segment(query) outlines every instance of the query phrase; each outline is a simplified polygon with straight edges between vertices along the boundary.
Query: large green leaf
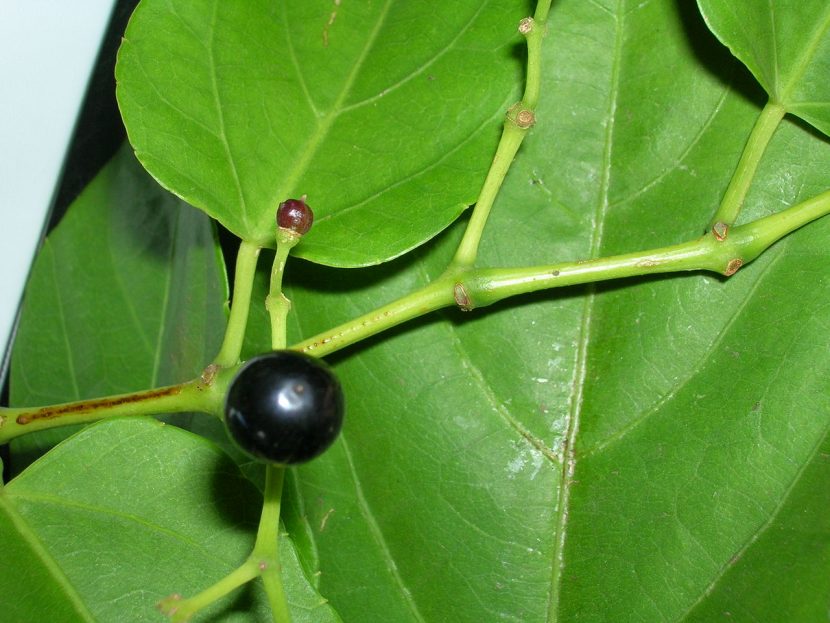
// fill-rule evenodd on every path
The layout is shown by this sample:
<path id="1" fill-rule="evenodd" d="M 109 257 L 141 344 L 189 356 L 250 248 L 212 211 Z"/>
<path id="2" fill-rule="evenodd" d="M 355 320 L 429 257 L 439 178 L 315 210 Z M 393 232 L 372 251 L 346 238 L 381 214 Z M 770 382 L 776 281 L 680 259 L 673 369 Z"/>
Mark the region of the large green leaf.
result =
<path id="1" fill-rule="evenodd" d="M 775 0 L 736 2 L 732 0 L 697 0 L 700 8 L 710 28 L 752 72 L 774 101 L 781 104 L 790 112 L 804 119 L 826 134 L 830 134 L 830 4 L 825 0 Z"/>
<path id="2" fill-rule="evenodd" d="M 47 404 L 131 391 L 185 381 L 197 376 L 218 350 L 225 322 L 224 307 L 227 297 L 225 269 L 209 218 L 165 192 L 144 172 L 128 149 L 122 149 L 72 205 L 65 218 L 46 240 L 32 270 L 14 350 L 11 373 L 11 402 L 20 406 Z M 67 434 L 57 429 L 15 441 L 15 466 L 29 461 L 22 453 L 39 451 Z"/>
<path id="3" fill-rule="evenodd" d="M 297 471 L 322 572 L 320 588 L 347 621 L 654 621 L 715 620 L 734 608 L 735 620 L 814 621 L 826 617 L 830 530 L 817 501 L 809 518 L 801 514 L 806 499 L 826 499 L 830 478 L 825 454 L 830 416 L 826 310 L 830 302 L 829 222 L 823 222 L 797 233 L 728 281 L 703 275 L 642 280 L 531 296 L 472 314 L 444 313 L 335 358 L 350 401 L 343 438 L 326 457 Z M 575 2 L 555 4 L 545 51 L 546 73 L 538 123 L 515 164 L 486 233 L 482 265 L 522 265 L 633 251 L 696 237 L 713 214 L 759 111 L 763 95 L 714 44 L 698 15 L 672 2 Z M 458 236 L 455 230 L 427 253 L 346 279 L 333 271 L 295 266 L 293 292 L 299 333 L 305 337 L 425 283 L 442 272 Z M 775 137 L 747 201 L 748 218 L 766 214 L 828 188 L 830 147 L 794 123 L 785 123 Z"/>
<path id="4" fill-rule="evenodd" d="M 821 503 L 830 491 L 827 327 L 830 222 L 821 221 L 795 234 L 728 280 L 698 275 L 642 280 L 533 295 L 478 311 L 438 313 L 332 357 L 349 397 L 344 436 L 324 457 L 291 472 L 286 520 L 304 569 L 346 621 L 693 621 L 730 620 L 813 621 L 826 619 L 830 532 Z M 486 233 L 481 260 L 485 266 L 545 263 L 654 247 L 698 236 L 713 214 L 763 102 L 763 93 L 716 43 L 689 3 L 599 0 L 555 3 L 545 50 L 545 76 L 537 123 L 513 167 Z M 289 268 L 293 336 L 306 337 L 418 287 L 442 272 L 461 233 L 460 222 L 423 249 L 381 267 L 347 272 L 292 261 Z M 767 214 L 828 188 L 830 146 L 798 124 L 785 122 L 774 137 L 746 202 L 744 219 Z M 258 350 L 268 333 L 258 324 L 248 350 Z M 435 136 L 417 135 L 419 145 Z"/>
<path id="5" fill-rule="evenodd" d="M 496 142 L 506 105 L 516 98 L 519 65 L 513 53 L 524 2 L 467 0 L 442 3 L 395 0 L 360 2 L 250 0 L 245 2 L 142 0 L 131 20 L 117 60 L 118 98 L 131 141 L 142 163 L 164 186 L 216 218 L 240 237 L 273 247 L 276 205 L 288 197 L 306 194 L 316 216 L 316 225 L 296 252 L 316 262 L 342 266 L 368 265 L 386 260 L 424 242 L 451 223 L 475 199 Z"/>
<path id="6" fill-rule="evenodd" d="M 145 418 L 106 422 L 88 428 L 40 459 L 0 492 L 0 541 L 5 555 L 21 552 L 13 564 L 0 564 L 0 578 L 7 589 L 2 598 L 3 621 L 163 621 L 167 618 L 155 611 L 155 603 L 172 593 L 195 595 L 244 561 L 251 549 L 262 497 L 224 453 L 199 436 Z M 309 623 L 340 621 L 303 576 L 289 539 L 282 538 L 281 555 L 287 595 L 295 621 Z M 246 622 L 272 620 L 265 595 L 258 583 L 253 589 L 218 602 L 200 619 Z M 25 590 L 7 590 L 19 585 Z"/>

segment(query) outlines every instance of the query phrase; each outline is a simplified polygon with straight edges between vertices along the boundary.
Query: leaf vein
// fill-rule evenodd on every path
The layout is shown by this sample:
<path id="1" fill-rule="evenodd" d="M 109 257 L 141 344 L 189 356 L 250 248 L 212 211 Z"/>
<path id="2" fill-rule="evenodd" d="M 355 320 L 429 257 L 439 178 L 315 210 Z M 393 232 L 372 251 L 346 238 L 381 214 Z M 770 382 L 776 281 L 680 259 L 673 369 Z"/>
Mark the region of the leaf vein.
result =
<path id="1" fill-rule="evenodd" d="M 794 67 L 790 78 L 780 94 L 781 102 L 785 107 L 794 102 L 789 102 L 792 92 L 805 73 L 822 39 L 827 33 L 830 28 L 830 4 L 825 6 L 825 11 L 822 18 L 815 20 L 816 27 L 810 35 L 809 39 Z M 773 50 L 776 60 L 776 72 L 777 70 L 777 40 Z M 771 18 L 772 16 L 772 7 L 770 7 Z"/>
<path id="2" fill-rule="evenodd" d="M 222 0 L 214 0 L 210 31 L 210 38 L 208 47 L 209 72 L 211 80 L 211 87 L 219 124 L 219 139 L 224 150 L 229 168 L 236 190 L 240 209 L 246 229 L 251 229 L 248 220 L 248 210 L 243 187 L 240 181 L 238 169 L 229 144 L 224 115 L 224 108 L 220 99 L 216 68 L 215 45 L 216 25 L 219 5 Z"/>
<path id="3" fill-rule="evenodd" d="M 784 250 L 787 243 L 781 243 L 776 248 L 766 251 L 772 259 L 763 269 L 755 283 L 736 309 L 733 314 L 701 357 L 697 365 L 693 367 L 688 375 L 650 408 L 646 410 L 612 435 L 590 447 L 585 448 L 580 454 L 583 459 L 588 458 L 619 442 L 643 424 L 682 391 L 695 377 L 702 367 L 718 349 L 732 327 L 738 320 L 743 310 L 749 303 L 753 295 L 760 287 L 763 281 L 775 264 L 785 256 Z"/>
<path id="4" fill-rule="evenodd" d="M 421 614 L 410 591 L 404 583 L 382 531 L 371 510 L 362 488 L 348 443 L 345 436 L 341 434 L 341 444 L 349 466 L 349 472 L 352 477 L 357 502 L 369 530 L 387 563 L 387 568 L 395 582 L 400 587 L 402 595 L 414 618 L 421 623 L 425 623 L 425 619 Z"/>
<path id="5" fill-rule="evenodd" d="M 58 315 L 61 325 L 61 334 L 66 350 L 66 357 L 69 370 L 69 377 L 72 383 L 75 399 L 80 399 L 81 395 L 77 380 L 77 375 L 74 363 L 73 350 L 69 338 L 69 332 L 66 323 L 66 318 L 61 294 L 62 290 L 58 281 L 55 252 L 51 250 L 51 245 L 48 240 L 44 244 L 44 252 L 47 248 L 51 251 L 49 254 L 52 266 L 52 274 Z"/>
<path id="6" fill-rule="evenodd" d="M 575 447 L 580 423 L 588 365 L 588 349 L 590 342 L 597 287 L 592 283 L 586 289 L 572 385 L 573 389 L 563 451 L 563 466 L 559 488 L 558 502 L 554 518 L 556 522 L 550 591 L 548 596 L 547 621 L 557 621 L 561 594 L 562 575 L 565 566 L 564 553 L 566 542 L 571 488 L 576 465 Z M 591 257 L 596 256 L 600 252 L 604 230 L 604 222 L 609 206 L 609 191 L 611 183 L 613 155 L 613 144 L 620 87 L 621 64 L 625 21 L 624 0 L 617 0 L 614 18 L 614 46 L 611 70 L 607 118 L 602 159 L 603 164 L 597 203 L 593 218 L 593 231 L 591 243 Z"/>
<path id="7" fill-rule="evenodd" d="M 450 51 L 469 30 L 484 10 L 490 4 L 490 0 L 480 3 L 478 8 L 468 21 L 451 40 L 442 49 L 438 51 L 429 59 L 413 70 L 407 75 L 375 95 L 345 107 L 341 110 L 341 114 L 370 104 L 388 95 L 423 73 Z"/>
<path id="8" fill-rule="evenodd" d="M 295 159 L 295 164 L 285 177 L 281 188 L 276 196 L 285 197 L 295 190 L 294 188 L 310 164 L 312 159 L 327 136 L 341 112 L 343 103 L 347 97 L 374 43 L 378 37 L 392 5 L 392 0 L 387 0 L 379 14 L 378 19 L 364 46 L 334 103 L 331 110 L 323 117 L 316 130 L 300 149 Z"/>
<path id="9" fill-rule="evenodd" d="M 774 509 L 770 512 L 768 517 L 744 542 L 734 555 L 726 562 L 722 564 L 707 587 L 695 602 L 691 604 L 686 611 L 678 620 L 686 620 L 694 609 L 704 601 L 714 590 L 717 584 L 733 566 L 734 562 L 740 559 L 758 539 L 771 529 L 786 505 L 788 498 L 798 484 L 801 478 L 819 453 L 830 432 L 830 425 L 824 427 L 824 433 L 818 436 L 815 444 L 809 455 L 800 465 L 787 487 L 782 493 Z"/>
<path id="10" fill-rule="evenodd" d="M 639 189 L 628 196 L 611 203 L 609 207 L 615 207 L 632 201 L 638 198 L 657 185 L 670 174 L 678 169 L 682 163 L 689 155 L 696 145 L 700 143 L 707 131 L 711 126 L 722 108 L 727 96 L 732 92 L 731 84 L 725 88 L 710 114 L 690 142 L 679 156 L 673 160 L 672 164 L 666 168 L 654 178 L 647 182 Z"/>
<path id="11" fill-rule="evenodd" d="M 4 509 L 8 518 L 52 577 L 63 590 L 65 595 L 73 605 L 77 613 L 86 621 L 95 623 L 95 619 L 87 608 L 77 591 L 54 558 L 48 551 L 37 534 L 20 514 L 11 500 L 11 496 L 0 489 L 0 509 Z"/>
<path id="12" fill-rule="evenodd" d="M 493 120 L 502 115 L 500 107 L 500 112 L 492 117 L 485 120 L 470 134 L 448 150 L 443 150 L 441 155 L 438 159 L 390 185 L 355 203 L 335 212 L 326 215 L 318 220 L 321 222 L 342 216 L 365 205 L 391 191 L 437 168 L 456 153 L 478 137 L 482 132 L 491 128 Z M 392 218 L 393 213 L 384 213 L 384 218 Z M 406 221 L 406 216 L 401 218 Z"/>

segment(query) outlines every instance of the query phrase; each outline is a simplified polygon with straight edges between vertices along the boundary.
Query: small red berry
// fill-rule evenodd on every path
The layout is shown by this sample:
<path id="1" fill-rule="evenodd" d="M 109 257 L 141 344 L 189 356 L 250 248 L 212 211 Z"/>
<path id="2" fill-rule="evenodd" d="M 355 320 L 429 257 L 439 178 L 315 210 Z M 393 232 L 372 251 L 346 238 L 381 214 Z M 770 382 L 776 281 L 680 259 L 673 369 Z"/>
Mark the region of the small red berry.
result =
<path id="1" fill-rule="evenodd" d="M 279 227 L 290 230 L 300 235 L 304 235 L 311 227 L 313 222 L 313 213 L 311 209 L 305 202 L 304 197 L 300 199 L 289 199 L 279 204 L 277 215 L 277 223 Z"/>

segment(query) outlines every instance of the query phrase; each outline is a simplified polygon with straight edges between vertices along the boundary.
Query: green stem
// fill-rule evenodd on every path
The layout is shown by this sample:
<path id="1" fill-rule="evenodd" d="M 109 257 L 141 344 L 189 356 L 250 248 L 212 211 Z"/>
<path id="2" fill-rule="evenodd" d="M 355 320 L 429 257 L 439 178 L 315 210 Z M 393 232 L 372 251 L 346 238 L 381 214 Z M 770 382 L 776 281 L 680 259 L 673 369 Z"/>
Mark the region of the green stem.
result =
<path id="1" fill-rule="evenodd" d="M 740 245 L 743 253 L 742 260 L 746 263 L 755 259 L 773 244 L 782 238 L 805 225 L 830 213 L 830 190 L 818 195 L 789 208 L 735 228 L 732 242 Z"/>
<path id="2" fill-rule="evenodd" d="M 727 246 L 717 241 L 710 233 L 699 239 L 650 251 L 633 253 L 588 260 L 530 267 L 483 269 L 474 271 L 464 283 L 471 309 L 484 307 L 506 298 L 536 291 L 606 280 L 661 273 L 697 270 L 707 270 L 725 274 L 730 270 L 729 265 L 735 244 Z"/>
<path id="3" fill-rule="evenodd" d="M 779 213 L 736 227 L 728 239 L 721 242 L 712 232 L 696 240 L 656 249 L 602 258 L 531 267 L 492 269 L 487 268 L 449 271 L 427 286 L 351 321 L 296 344 L 292 348 L 323 356 L 431 311 L 455 304 L 464 310 L 486 306 L 506 298 L 541 290 L 633 276 L 699 270 L 710 271 L 729 276 L 754 259 L 775 242 L 793 231 L 814 220 L 830 213 L 830 190 Z"/>
<path id="4" fill-rule="evenodd" d="M 541 81 L 541 53 L 546 19 L 551 0 L 544 0 L 537 5 L 536 18 L 525 18 L 519 25 L 520 32 L 526 37 L 528 53 L 524 98 L 509 110 L 505 120 L 502 135 L 492 164 L 488 172 L 464 234 L 450 267 L 460 269 L 472 267 L 475 262 L 481 238 L 494 202 L 509 169 L 526 135 L 535 122 L 535 110 L 539 97 Z"/>
<path id="5" fill-rule="evenodd" d="M 256 560 L 272 609 L 272 614 L 276 623 L 290 623 L 291 619 L 281 579 L 281 566 L 279 560 L 279 534 L 278 534 L 282 492 L 285 468 L 268 464 L 266 468 L 266 477 L 263 507 L 255 545 L 250 558 Z"/>
<path id="6" fill-rule="evenodd" d="M 210 367 L 201 378 L 186 383 L 131 393 L 40 407 L 0 408 L 0 444 L 27 433 L 67 425 L 89 423 L 103 419 L 115 417 L 153 415 L 161 413 L 193 412 L 218 413 L 221 409 L 227 374 L 217 375 Z"/>
<path id="7" fill-rule="evenodd" d="M 292 346 L 293 349 L 312 353 L 317 356 L 321 357 L 407 321 L 444 307 L 454 304 L 454 281 L 447 275 L 420 289 L 348 322 Z"/>
<path id="8" fill-rule="evenodd" d="M 259 573 L 259 569 L 255 561 L 248 559 L 240 566 L 213 585 L 196 595 L 187 599 L 183 599 L 178 595 L 173 595 L 162 600 L 158 605 L 159 610 L 170 617 L 173 623 L 184 623 L 190 620 L 193 615 L 239 587 L 256 578 Z"/>
<path id="9" fill-rule="evenodd" d="M 538 2 L 533 19 L 529 18 L 520 23 L 520 32 L 526 37 L 528 54 L 525 86 L 525 90 L 522 100 L 525 106 L 534 110 L 538 104 L 541 87 L 541 68 L 542 42 L 546 33 L 547 17 L 552 0 L 543 0 Z"/>
<path id="10" fill-rule="evenodd" d="M 270 317 L 271 325 L 272 349 L 277 350 L 285 348 L 286 342 L 286 320 L 291 308 L 291 303 L 284 295 L 282 291 L 282 284 L 283 276 L 290 250 L 299 242 L 300 236 L 293 232 L 280 228 L 277 232 L 277 247 L 271 273 L 269 293 L 266 297 L 265 305 Z"/>
<path id="11" fill-rule="evenodd" d="M 506 119 L 500 142 L 492 164 L 484 183 L 477 202 L 474 208 L 462 240 L 456 252 L 452 264 L 457 267 L 469 267 L 473 265 L 477 255 L 479 244 L 493 204 L 516 154 L 530 126 L 520 127 L 515 123 L 516 114 L 512 114 Z"/>
<path id="12" fill-rule="evenodd" d="M 494 269 L 487 268 L 449 271 L 427 286 L 341 325 L 296 344 L 292 348 L 324 356 L 412 319 L 451 305 L 467 310 L 488 305 L 505 298 L 540 290 L 631 276 L 697 270 L 706 270 L 728 275 L 755 259 L 775 242 L 804 225 L 830 213 L 830 190 L 780 212 L 734 228 L 728 239 L 722 241 L 710 233 L 697 240 L 647 251 L 594 259 L 533 267 Z M 86 423 L 109 417 L 192 411 L 220 414 L 226 387 L 235 373 L 235 368 L 224 370 L 210 365 L 199 380 L 164 388 L 44 407 L 0 408 L 0 444 L 27 432 L 71 424 Z"/>
<path id="13" fill-rule="evenodd" d="M 540 0 L 537 4 L 536 10 L 534 14 L 534 18 L 536 22 L 542 24 L 546 24 L 548 15 L 552 1 L 553 0 Z"/>
<path id="14" fill-rule="evenodd" d="M 256 559 L 268 598 L 275 623 L 290 623 L 291 619 L 283 587 L 279 557 L 279 524 L 284 473 L 284 468 L 273 465 L 267 465 L 263 507 L 256 542 L 250 558 Z M 290 250 L 299 242 L 302 235 L 287 229 L 278 228 L 276 234 L 277 247 L 271 274 L 269 293 L 266 298 L 266 305 L 271 321 L 272 349 L 277 350 L 285 348 L 287 331 L 286 324 L 287 316 L 291 308 L 291 303 L 282 292 L 282 281 Z"/>
<path id="15" fill-rule="evenodd" d="M 252 552 L 240 566 L 211 586 L 193 597 L 183 599 L 178 595 L 173 595 L 159 602 L 159 609 L 170 617 L 174 623 L 182 623 L 189 620 L 193 615 L 244 584 L 262 576 L 271 607 L 275 623 L 290 623 L 291 618 L 281 582 L 278 546 L 278 532 L 284 469 L 280 467 L 268 465 L 266 469 L 266 478 L 263 507 L 255 543 Z"/>
<path id="16" fill-rule="evenodd" d="M 214 360 L 214 364 L 223 367 L 229 367 L 239 363 L 249 312 L 252 289 L 260 247 L 252 243 L 243 240 L 240 245 L 237 256 L 233 288 L 233 298 L 225 334 L 221 348 Z"/>
<path id="17" fill-rule="evenodd" d="M 731 181 L 724 195 L 723 200 L 709 226 L 717 238 L 722 239 L 726 237 L 729 229 L 734 224 L 743 205 L 746 195 L 753 180 L 761 159 L 774 133 L 786 112 L 782 106 L 771 101 L 764 107 L 755 123 Z"/>

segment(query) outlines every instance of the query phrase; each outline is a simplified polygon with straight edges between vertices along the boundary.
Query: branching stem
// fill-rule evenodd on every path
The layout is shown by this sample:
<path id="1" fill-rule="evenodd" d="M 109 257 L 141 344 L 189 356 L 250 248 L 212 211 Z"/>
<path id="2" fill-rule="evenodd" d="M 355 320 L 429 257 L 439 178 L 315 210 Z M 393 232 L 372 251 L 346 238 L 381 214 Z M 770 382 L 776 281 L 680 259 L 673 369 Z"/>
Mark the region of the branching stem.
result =
<path id="1" fill-rule="evenodd" d="M 159 609 L 170 617 L 173 623 L 183 623 L 190 620 L 193 615 L 236 589 L 260 576 L 262 577 L 272 610 L 272 615 L 275 623 L 290 623 L 291 619 L 280 577 L 280 565 L 278 555 L 278 531 L 284 468 L 267 466 L 263 506 L 257 536 L 252 552 L 240 566 L 211 586 L 193 597 L 183 599 L 177 594 L 166 598 L 159 603 Z"/>
<path id="2" fill-rule="evenodd" d="M 522 100 L 509 109 L 505 120 L 503 132 L 494 158 L 483 185 L 464 234 L 451 265 L 451 269 L 465 269 L 474 265 L 482 235 L 498 192 L 515 157 L 526 135 L 535 122 L 535 109 L 538 103 L 541 81 L 541 63 L 542 41 L 546 25 L 546 19 L 551 0 L 544 0 L 537 5 L 536 17 L 522 20 L 518 29 L 526 37 L 528 54 L 525 90 Z"/>
<path id="3" fill-rule="evenodd" d="M 253 551 L 239 567 L 210 587 L 193 597 L 183 600 L 177 595 L 169 597 L 159 604 L 160 609 L 171 617 L 174 622 L 188 621 L 192 615 L 213 603 L 238 587 L 258 577 L 262 578 L 275 623 L 290 623 L 291 618 L 282 582 L 279 554 L 279 524 L 284 473 L 284 467 L 269 464 L 265 466 L 266 473 L 263 506 Z M 273 349 L 284 349 L 286 341 L 286 318 L 291 306 L 289 300 L 282 294 L 282 279 L 290 250 L 299 241 L 300 235 L 286 229 L 278 228 L 276 234 L 277 248 L 270 279 L 270 289 L 265 302 L 271 320 Z"/>
<path id="4" fill-rule="evenodd" d="M 441 308 L 455 305 L 466 311 L 485 306 L 506 298 L 546 289 L 641 275 L 698 270 L 706 270 L 729 276 L 753 260 L 778 240 L 808 223 L 830 213 L 830 190 L 780 212 L 734 228 L 728 238 L 722 240 L 711 233 L 695 240 L 656 249 L 615 256 L 532 267 L 463 269 L 449 270 L 427 286 L 348 322 L 296 344 L 291 348 L 324 356 L 410 320 Z M 73 402 L 43 407 L 0 408 L 0 444 L 26 433 L 69 424 L 86 423 L 109 417 L 189 411 L 219 414 L 225 390 L 237 367 L 224 370 L 210 365 L 199 379 L 179 385 L 98 399 Z"/>
<path id="5" fill-rule="evenodd" d="M 736 221 L 765 150 L 785 113 L 784 107 L 771 101 L 766 104 L 761 112 L 751 132 L 739 162 L 719 207 L 709 226 L 714 235 L 720 239 L 726 238 L 729 230 Z"/>
<path id="6" fill-rule="evenodd" d="M 293 348 L 323 356 L 433 310 L 452 305 L 468 310 L 489 305 L 505 298 L 546 289 L 642 275 L 699 270 L 709 271 L 728 276 L 753 260 L 776 241 L 813 220 L 830 213 L 830 190 L 786 210 L 735 228 L 727 240 L 719 240 L 712 232 L 696 240 L 656 249 L 608 257 L 529 267 L 509 268 L 485 268 L 449 271 L 427 286 L 349 322 L 296 344 Z"/>
<path id="7" fill-rule="evenodd" d="M 272 610 L 275 623 L 290 623 L 291 619 L 282 583 L 281 568 L 279 560 L 279 535 L 278 535 L 282 493 L 285 469 L 279 466 L 267 465 L 266 470 L 266 476 L 263 507 L 255 545 L 251 557 L 257 563 Z"/>

